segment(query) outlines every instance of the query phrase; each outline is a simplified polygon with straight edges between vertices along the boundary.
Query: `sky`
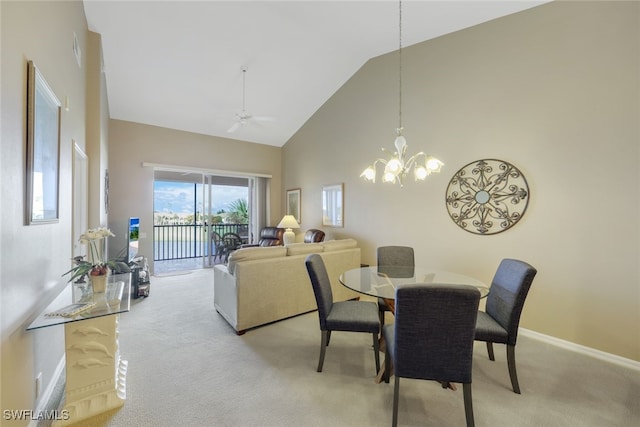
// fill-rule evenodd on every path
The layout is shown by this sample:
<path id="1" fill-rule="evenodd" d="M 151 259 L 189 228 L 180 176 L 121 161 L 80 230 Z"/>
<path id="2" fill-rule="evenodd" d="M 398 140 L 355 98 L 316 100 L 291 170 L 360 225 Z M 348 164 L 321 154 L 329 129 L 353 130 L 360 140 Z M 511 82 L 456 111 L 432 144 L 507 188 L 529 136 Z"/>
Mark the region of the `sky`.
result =
<path id="1" fill-rule="evenodd" d="M 154 181 L 154 212 L 165 213 L 193 213 L 195 201 L 195 208 L 198 212 L 202 212 L 202 184 L 196 184 L 190 183 Z M 213 207 L 212 211 L 216 213 L 222 210 L 229 211 L 229 204 L 238 199 L 248 199 L 248 189 L 245 187 L 225 186 L 213 185 Z"/>

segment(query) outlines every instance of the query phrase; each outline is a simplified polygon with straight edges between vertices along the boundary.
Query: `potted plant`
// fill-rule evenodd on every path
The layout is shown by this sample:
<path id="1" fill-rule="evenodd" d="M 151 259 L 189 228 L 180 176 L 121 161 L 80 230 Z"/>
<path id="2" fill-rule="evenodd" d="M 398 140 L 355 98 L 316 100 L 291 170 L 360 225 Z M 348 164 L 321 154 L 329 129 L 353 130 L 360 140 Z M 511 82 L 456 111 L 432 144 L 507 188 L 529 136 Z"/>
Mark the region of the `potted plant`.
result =
<path id="1" fill-rule="evenodd" d="M 105 292 L 107 278 L 109 271 L 118 268 L 118 260 L 105 260 L 104 255 L 104 244 L 102 240 L 108 237 L 116 236 L 107 228 L 103 228 L 89 229 L 78 238 L 80 243 L 88 245 L 88 252 L 89 260 L 85 260 L 83 256 L 74 258 L 76 266 L 62 275 L 71 274 L 69 283 L 88 275 L 92 284 L 94 293 Z"/>

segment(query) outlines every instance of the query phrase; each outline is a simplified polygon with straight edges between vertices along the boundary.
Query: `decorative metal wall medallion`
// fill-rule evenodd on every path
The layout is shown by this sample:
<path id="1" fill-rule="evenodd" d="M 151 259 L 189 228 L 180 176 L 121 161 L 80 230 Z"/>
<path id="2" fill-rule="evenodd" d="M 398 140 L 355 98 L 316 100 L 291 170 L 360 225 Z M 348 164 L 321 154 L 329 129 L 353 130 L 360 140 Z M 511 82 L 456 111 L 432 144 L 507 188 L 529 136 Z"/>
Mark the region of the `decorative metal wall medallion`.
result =
<path id="1" fill-rule="evenodd" d="M 516 167 L 505 161 L 493 159 L 476 160 L 466 165 L 455 174 L 449 183 L 446 194 L 446 201 L 447 209 L 452 220 L 463 229 L 472 233 L 486 235 L 499 233 L 508 229 L 516 224 L 523 216 L 528 204 L 529 196 L 529 189 L 526 179 Z"/>

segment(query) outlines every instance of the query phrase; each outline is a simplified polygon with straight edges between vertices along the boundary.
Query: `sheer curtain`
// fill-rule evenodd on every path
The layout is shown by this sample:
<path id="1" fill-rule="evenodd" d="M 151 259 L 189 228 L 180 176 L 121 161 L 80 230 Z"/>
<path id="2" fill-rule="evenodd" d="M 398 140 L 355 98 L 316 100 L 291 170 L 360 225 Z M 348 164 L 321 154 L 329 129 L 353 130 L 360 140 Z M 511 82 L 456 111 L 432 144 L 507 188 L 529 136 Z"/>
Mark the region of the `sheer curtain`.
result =
<path id="1" fill-rule="evenodd" d="M 270 191 L 271 179 L 264 177 L 254 177 L 249 180 L 249 187 L 250 233 L 250 243 L 257 243 L 259 239 L 259 234 L 262 229 L 270 223 L 269 213 L 270 211 Z"/>

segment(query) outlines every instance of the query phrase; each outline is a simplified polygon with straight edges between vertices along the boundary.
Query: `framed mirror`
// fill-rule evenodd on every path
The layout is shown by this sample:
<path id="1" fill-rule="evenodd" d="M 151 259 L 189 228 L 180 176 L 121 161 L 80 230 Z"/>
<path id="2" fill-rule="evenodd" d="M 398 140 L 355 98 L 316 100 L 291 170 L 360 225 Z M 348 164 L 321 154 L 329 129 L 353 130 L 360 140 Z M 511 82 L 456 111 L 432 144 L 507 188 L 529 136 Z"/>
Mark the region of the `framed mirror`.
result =
<path id="1" fill-rule="evenodd" d="M 26 206 L 27 210 L 26 219 L 28 224 L 34 224 L 58 222 L 59 218 L 59 156 L 61 104 L 33 62 L 28 61 L 27 104 L 27 135 Z"/>
<path id="2" fill-rule="evenodd" d="M 343 187 L 343 183 L 324 186 L 322 192 L 322 225 L 332 227 L 344 227 L 343 218 L 343 204 L 344 200 Z"/>

